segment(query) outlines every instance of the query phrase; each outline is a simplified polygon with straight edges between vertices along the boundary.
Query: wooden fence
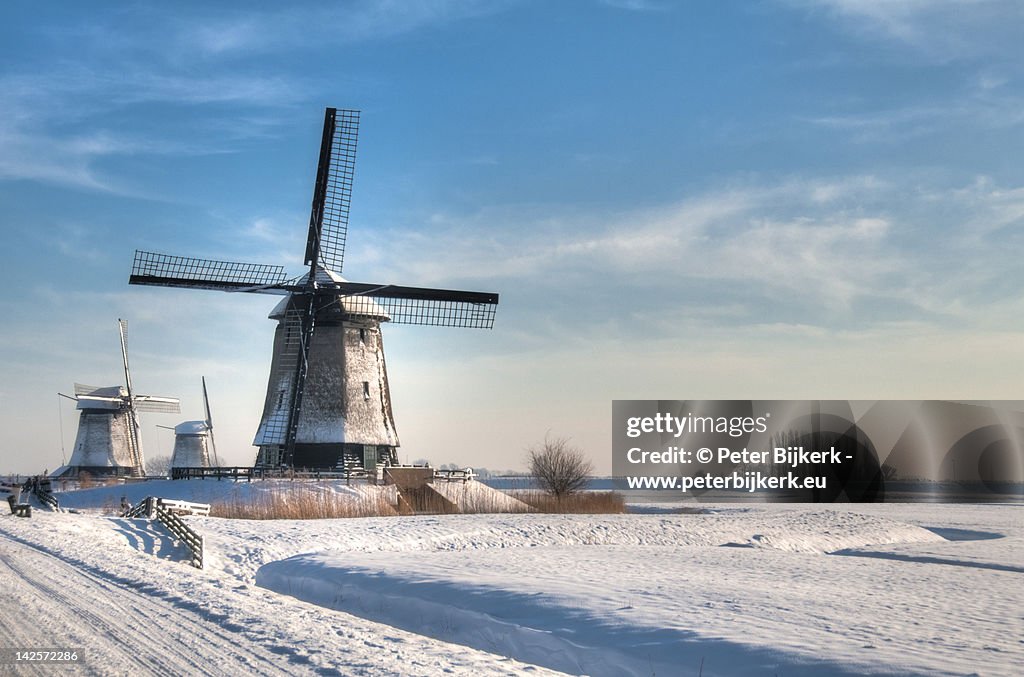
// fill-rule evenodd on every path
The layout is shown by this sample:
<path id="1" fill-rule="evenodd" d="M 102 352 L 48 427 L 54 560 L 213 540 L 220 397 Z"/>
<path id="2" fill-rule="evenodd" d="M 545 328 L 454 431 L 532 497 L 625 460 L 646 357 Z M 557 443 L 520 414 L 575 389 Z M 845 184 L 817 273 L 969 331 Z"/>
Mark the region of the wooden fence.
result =
<path id="1" fill-rule="evenodd" d="M 471 467 L 466 469 L 451 470 L 437 469 L 434 470 L 433 477 L 433 481 L 454 482 L 465 482 L 474 480 L 476 476 Z"/>
<path id="2" fill-rule="evenodd" d="M 156 519 L 162 524 L 177 538 L 186 545 L 190 552 L 191 558 L 190 563 L 197 568 L 202 569 L 204 565 L 203 561 L 204 549 L 204 537 L 186 524 L 181 517 L 170 509 L 165 507 L 158 502 L 155 509 Z"/>
<path id="3" fill-rule="evenodd" d="M 58 511 L 60 510 L 58 501 L 49 489 L 47 489 L 40 487 L 33 488 L 33 493 L 41 503 L 45 505 L 53 511 Z"/>
<path id="4" fill-rule="evenodd" d="M 199 479 L 214 478 L 218 480 L 225 479 L 250 481 L 254 478 L 262 478 L 262 469 L 246 466 L 240 467 L 176 467 L 171 469 L 171 479 L 175 480 L 184 479 Z"/>
<path id="5" fill-rule="evenodd" d="M 145 517 L 159 521 L 173 536 L 186 545 L 190 553 L 190 563 L 197 568 L 203 569 L 204 537 L 193 529 L 181 519 L 180 515 L 209 515 L 210 505 L 155 497 L 148 497 L 126 510 L 122 516 L 128 518 Z"/>
<path id="6" fill-rule="evenodd" d="M 180 467 L 172 469 L 171 478 L 175 480 L 184 479 L 229 479 L 234 481 L 260 479 L 344 479 L 348 483 L 354 481 L 371 481 L 371 473 L 359 465 L 347 465 L 343 468 L 333 469 L 266 468 L 244 466 L 238 467 Z M 441 469 L 433 469 L 433 480 L 447 482 L 465 482 L 474 480 L 476 476 L 472 468 L 455 470 Z M 415 466 L 392 466 L 398 468 Z"/>

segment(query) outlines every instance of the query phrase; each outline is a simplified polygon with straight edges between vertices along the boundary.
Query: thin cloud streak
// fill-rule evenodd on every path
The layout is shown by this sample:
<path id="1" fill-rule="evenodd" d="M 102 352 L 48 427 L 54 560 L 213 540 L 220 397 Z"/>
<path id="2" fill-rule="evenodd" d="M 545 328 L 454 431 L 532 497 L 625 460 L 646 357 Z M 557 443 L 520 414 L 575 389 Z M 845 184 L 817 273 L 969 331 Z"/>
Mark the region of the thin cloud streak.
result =
<path id="1" fill-rule="evenodd" d="M 5 90 L 5 99 L 0 108 L 0 178 L 48 182 L 96 191 L 128 195 L 136 193 L 115 177 L 106 176 L 96 169 L 95 162 L 102 157 L 148 154 L 193 155 L 227 152 L 228 148 L 173 140 L 158 133 L 146 134 L 90 128 L 87 133 L 78 132 L 83 121 L 129 106 L 143 104 L 235 104 L 260 107 L 281 107 L 278 102 L 294 100 L 296 92 L 291 84 L 276 78 L 226 76 L 188 77 L 138 71 L 115 78 L 77 67 L 33 76 L 9 75 L 0 78 L 0 89 Z"/>
<path id="2" fill-rule="evenodd" d="M 173 41 L 178 52 L 220 56 L 247 53 L 270 52 L 294 48 L 309 48 L 328 43 L 353 43 L 380 40 L 465 20 L 502 12 L 521 0 L 429 0 L 425 2 L 408 3 L 397 0 L 363 0 L 335 6 L 303 4 L 280 10 L 211 17 L 197 26 L 194 22 L 179 25 Z"/>
<path id="3" fill-rule="evenodd" d="M 1019 47 L 1019 28 L 1024 19 L 1024 6 L 1014 0 L 780 0 L 783 4 L 809 10 L 822 10 L 837 20 L 843 27 L 863 35 L 908 46 L 928 59 L 942 63 L 959 59 L 968 59 L 983 55 L 1005 55 L 1007 48 Z"/>
<path id="4" fill-rule="evenodd" d="M 955 130 L 969 124 L 978 130 L 1002 130 L 1024 125 L 1024 102 L 1014 97 L 1002 97 L 993 94 L 963 100 L 957 105 L 916 106 L 887 110 L 806 117 L 801 119 L 815 126 L 852 133 L 853 141 L 860 143 L 875 143 L 919 137 Z"/>

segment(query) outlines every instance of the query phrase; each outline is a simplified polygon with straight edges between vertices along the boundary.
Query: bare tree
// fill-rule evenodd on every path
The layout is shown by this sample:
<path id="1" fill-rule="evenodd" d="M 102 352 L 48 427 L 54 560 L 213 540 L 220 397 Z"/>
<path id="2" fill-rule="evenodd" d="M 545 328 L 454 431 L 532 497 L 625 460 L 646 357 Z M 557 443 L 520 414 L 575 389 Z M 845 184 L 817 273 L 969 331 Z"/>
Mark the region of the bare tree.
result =
<path id="1" fill-rule="evenodd" d="M 538 447 L 533 447 L 528 450 L 528 457 L 531 475 L 535 478 L 544 490 L 558 499 L 562 498 L 585 488 L 589 476 L 593 470 L 593 465 L 580 448 L 569 444 L 569 437 L 551 437 L 546 435 L 543 444 Z"/>
<path id="2" fill-rule="evenodd" d="M 166 455 L 162 455 L 146 459 L 146 473 L 150 476 L 165 476 L 170 474 L 171 462 L 171 457 Z"/>

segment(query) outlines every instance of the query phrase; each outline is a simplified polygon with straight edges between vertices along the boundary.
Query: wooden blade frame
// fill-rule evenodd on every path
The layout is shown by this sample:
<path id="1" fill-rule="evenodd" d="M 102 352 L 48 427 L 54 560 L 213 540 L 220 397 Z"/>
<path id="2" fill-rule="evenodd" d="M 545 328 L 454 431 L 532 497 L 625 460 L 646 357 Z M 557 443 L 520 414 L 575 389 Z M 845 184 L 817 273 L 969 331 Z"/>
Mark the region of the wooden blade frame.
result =
<path id="1" fill-rule="evenodd" d="M 287 293 L 273 288 L 287 281 L 283 266 L 248 263 L 220 261 L 170 255 L 136 250 L 129 284 L 194 288 L 228 291 L 245 291 L 271 293 Z"/>
<path id="2" fill-rule="evenodd" d="M 360 111 L 328 108 L 326 112 L 310 219 L 305 257 L 305 264 L 310 266 L 310 280 L 314 279 L 316 268 L 324 268 L 339 274 L 342 270 L 350 209 Z"/>
<path id="3" fill-rule="evenodd" d="M 318 294 L 332 293 L 337 295 L 351 316 L 375 315 L 382 309 L 392 323 L 402 324 L 489 329 L 493 327 L 499 297 L 497 293 L 464 291 L 362 283 L 351 283 L 345 282 L 317 289 Z M 359 298 L 373 299 L 370 303 L 357 303 Z"/>
<path id="4" fill-rule="evenodd" d="M 139 430 L 139 421 L 137 415 L 137 409 L 132 387 L 127 351 L 127 320 L 118 319 L 120 342 L 127 392 L 127 401 L 129 405 L 128 419 L 129 423 L 129 431 L 131 438 L 129 446 L 133 465 L 133 473 L 142 473 L 144 468 L 141 447 L 141 442 Z"/>
<path id="5" fill-rule="evenodd" d="M 387 317 L 392 323 L 433 326 L 492 329 L 496 313 L 497 301 L 480 303 L 434 299 L 412 299 L 400 297 L 340 297 L 350 316 L 372 315 L 372 313 L 360 312 L 358 304 L 346 302 L 346 299 L 372 298 L 372 303 L 387 313 Z"/>
<path id="6" fill-rule="evenodd" d="M 213 457 L 215 467 L 219 467 L 219 460 L 217 456 L 215 444 L 211 410 L 205 380 L 205 376 L 202 376 L 202 382 L 203 396 L 207 428 L 208 426 L 210 447 Z"/>
<path id="7" fill-rule="evenodd" d="M 163 413 L 169 413 L 180 414 L 180 401 L 176 398 L 171 398 L 152 396 L 140 395 L 134 397 L 134 406 L 135 410 L 140 412 Z"/>

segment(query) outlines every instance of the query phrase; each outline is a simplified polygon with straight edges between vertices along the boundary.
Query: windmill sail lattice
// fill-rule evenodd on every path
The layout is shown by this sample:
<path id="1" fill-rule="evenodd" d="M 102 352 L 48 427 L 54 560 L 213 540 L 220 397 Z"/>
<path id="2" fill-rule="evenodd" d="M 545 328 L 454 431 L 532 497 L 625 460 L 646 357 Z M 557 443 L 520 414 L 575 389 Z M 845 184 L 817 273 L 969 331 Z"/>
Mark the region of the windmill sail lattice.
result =
<path id="1" fill-rule="evenodd" d="M 315 262 L 318 267 L 338 272 L 342 270 L 351 201 L 359 120 L 359 111 L 328 109 L 326 113 L 306 249 L 305 264 L 310 266 Z"/>
<path id="2" fill-rule="evenodd" d="M 288 280 L 282 266 L 201 259 L 136 250 L 129 282 L 133 284 L 286 295 L 269 316 L 278 321 L 264 411 L 254 442 L 260 448 L 257 464 L 328 467 L 355 461 L 367 467 L 396 461 L 398 441 L 393 419 L 380 328 L 383 322 L 451 327 L 492 328 L 499 295 L 492 293 L 351 282 L 341 277 L 350 212 L 359 119 L 359 111 L 326 109 L 305 252 L 306 273 Z"/>

